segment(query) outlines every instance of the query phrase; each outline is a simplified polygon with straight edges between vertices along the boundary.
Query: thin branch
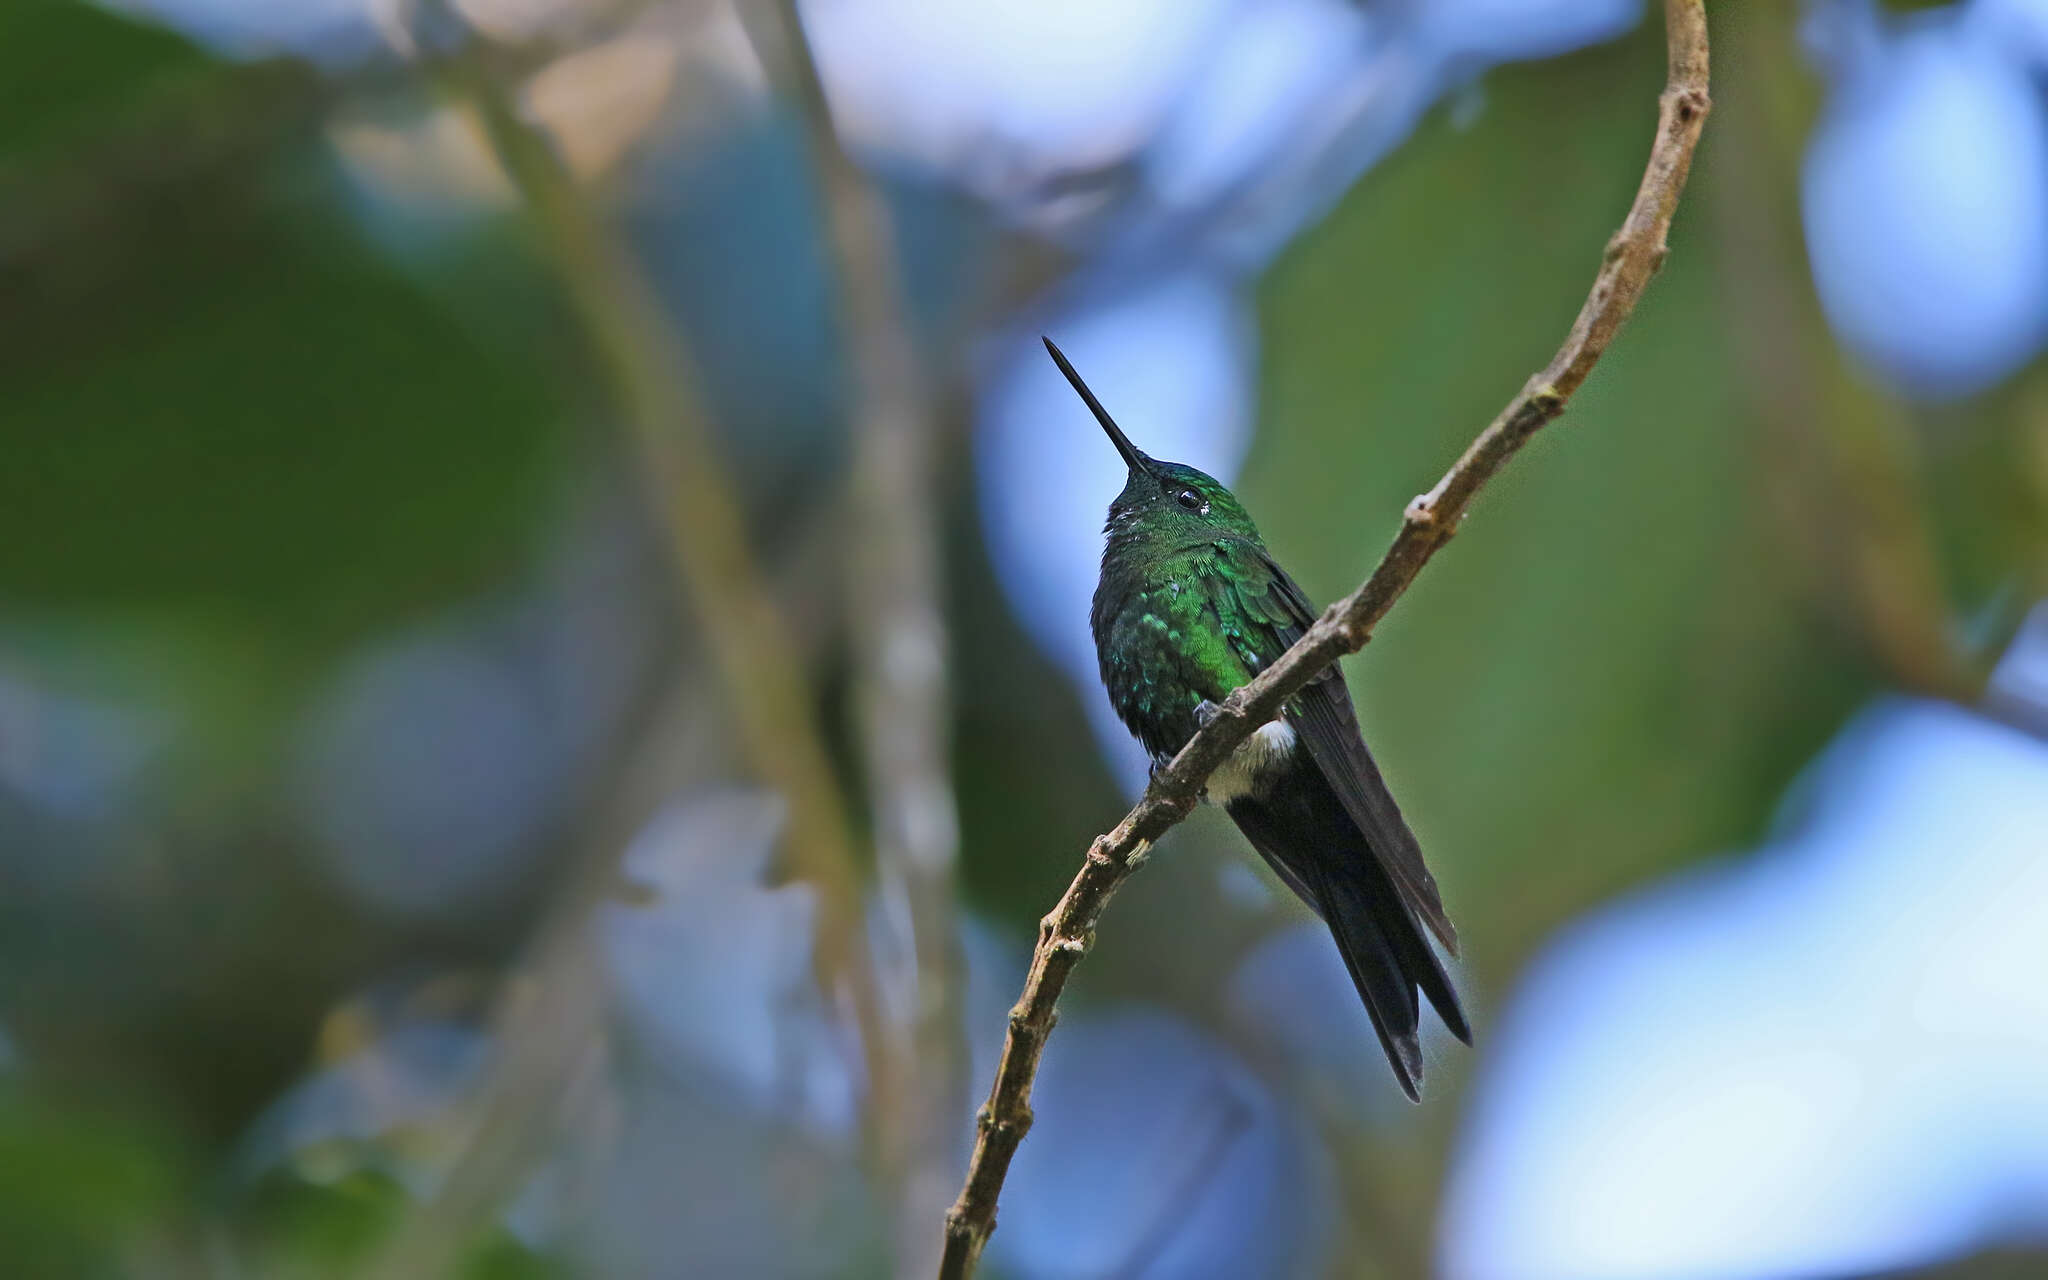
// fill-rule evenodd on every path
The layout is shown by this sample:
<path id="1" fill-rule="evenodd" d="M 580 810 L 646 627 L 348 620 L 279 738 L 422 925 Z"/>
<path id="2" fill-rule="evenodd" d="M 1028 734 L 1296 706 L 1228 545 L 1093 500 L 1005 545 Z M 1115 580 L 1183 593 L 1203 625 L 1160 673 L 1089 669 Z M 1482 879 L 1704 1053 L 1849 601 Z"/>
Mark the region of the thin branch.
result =
<path id="1" fill-rule="evenodd" d="M 811 163 L 820 185 L 826 242 L 836 274 L 840 333 L 852 364 L 851 400 L 856 453 L 852 481 L 853 540 L 848 597 L 855 641 L 856 681 L 881 893 L 909 924 L 911 1048 L 895 1163 L 897 1179 L 896 1273 L 927 1275 L 936 1258 L 928 1225 L 961 1175 L 953 1128 L 967 1104 L 967 1048 L 959 1008 L 962 962 L 954 916 L 958 826 L 950 767 L 948 643 L 941 607 L 938 506 L 934 489 L 936 417 L 900 286 L 899 257 L 887 205 L 843 148 L 795 0 L 767 5 L 777 49 L 760 51 L 788 71 L 806 122 Z"/>
<path id="2" fill-rule="evenodd" d="M 1649 163 L 1628 216 L 1608 244 L 1593 286 L 1562 348 L 1478 437 L 1431 491 L 1410 503 L 1395 541 L 1371 576 L 1352 594 L 1328 608 L 1302 639 L 1257 677 L 1225 700 L 1219 713 L 1155 777 L 1144 796 L 1115 829 L 1094 842 L 1080 871 L 1056 907 L 1043 920 L 1021 998 L 1010 1013 L 1006 1041 L 987 1102 L 978 1116 L 976 1141 L 965 1185 L 947 1217 L 941 1280 L 959 1280 L 972 1274 L 995 1223 L 997 1200 L 1014 1153 L 1031 1124 L 1030 1091 L 1066 980 L 1092 943 L 1094 929 L 1111 895 L 1145 859 L 1153 842 L 1191 811 L 1208 776 L 1250 732 L 1278 715 L 1284 702 L 1345 654 L 1355 652 L 1436 551 L 1451 537 L 1477 494 L 1536 432 L 1560 415 L 1611 341 L 1667 255 L 1666 238 L 1709 106 L 1707 34 L 1702 0 L 1666 0 L 1668 75 Z"/>

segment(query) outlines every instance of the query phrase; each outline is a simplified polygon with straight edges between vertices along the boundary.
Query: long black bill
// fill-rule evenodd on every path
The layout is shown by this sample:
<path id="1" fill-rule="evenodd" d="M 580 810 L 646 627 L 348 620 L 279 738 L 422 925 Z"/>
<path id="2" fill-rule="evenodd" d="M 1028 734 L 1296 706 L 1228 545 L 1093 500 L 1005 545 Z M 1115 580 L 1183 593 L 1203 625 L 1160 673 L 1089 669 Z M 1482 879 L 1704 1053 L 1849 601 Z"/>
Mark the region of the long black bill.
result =
<path id="1" fill-rule="evenodd" d="M 1144 473 L 1151 473 L 1151 459 L 1136 448 L 1123 433 L 1056 344 L 1048 337 L 1042 337 L 1045 347 L 1065 377 L 1084 401 L 1131 469 Z"/>

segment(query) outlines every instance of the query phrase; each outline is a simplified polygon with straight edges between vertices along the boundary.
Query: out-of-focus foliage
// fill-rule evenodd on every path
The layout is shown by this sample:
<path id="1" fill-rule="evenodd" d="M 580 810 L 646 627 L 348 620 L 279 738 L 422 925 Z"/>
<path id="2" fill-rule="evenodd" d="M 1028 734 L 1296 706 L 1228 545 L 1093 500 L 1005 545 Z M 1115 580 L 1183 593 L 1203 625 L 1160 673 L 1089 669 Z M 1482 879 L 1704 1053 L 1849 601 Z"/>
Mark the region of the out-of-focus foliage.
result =
<path id="1" fill-rule="evenodd" d="M 71 1102 L 10 1086 L 0 1096 L 0 1237 L 7 1242 L 11 1265 L 28 1275 L 116 1275 L 115 1263 L 121 1252 L 160 1243 L 165 1216 L 178 1197 L 178 1184 L 191 1174 L 187 1154 L 179 1137 L 143 1116 Z"/>
<path id="2" fill-rule="evenodd" d="M 305 1064 L 312 1029 L 340 991 L 421 941 L 368 918 L 324 883 L 281 803 L 303 699 L 339 656 L 429 610 L 507 587 L 532 565 L 576 480 L 558 361 L 530 340 L 553 321 L 528 259 L 500 241 L 488 269 L 495 297 L 525 291 L 527 342 L 516 349 L 461 290 L 459 259 L 430 280 L 412 276 L 367 237 L 315 132 L 328 90 L 303 68 L 224 64 L 168 33 L 79 4 L 26 0 L 0 12 L 0 276 L 0 673 L 0 751 L 12 764 L 0 789 L 0 980 L 5 1022 L 38 1066 L 9 1082 L 0 1229 L 10 1271 L 25 1275 L 131 1274 L 138 1257 L 202 1257 L 211 1247 L 195 1216 L 240 1197 L 223 1165 L 239 1130 Z M 276 1231 L 278 1275 L 320 1257 L 302 1247 L 373 1231 L 404 1198 L 372 1188 L 295 1191 Z M 470 948 L 504 937 L 489 905 L 465 924 Z M 84 1096 L 60 1105 L 45 1092 L 62 1079 Z"/>
<path id="3" fill-rule="evenodd" d="M 122 172 L 125 148 L 91 149 L 108 135 L 201 151 L 207 130 L 246 128 L 240 119 L 204 120 L 204 100 L 260 73 L 212 62 L 171 40 L 77 5 L 34 2 L 6 19 L 18 28 L 0 43 L 11 106 L 0 118 L 0 159 L 13 159 L 9 222 L 45 233 L 11 253 L 6 275 L 17 304 L 0 314 L 7 396 L 0 427 L 10 465 L 0 477 L 0 541 L 35 553 L 7 557 L 0 585 L 21 609 L 140 612 L 217 622 L 280 647 L 333 645 L 448 597 L 498 582 L 531 550 L 537 519 L 562 483 L 562 407 L 541 367 L 516 357 L 377 252 L 342 206 L 343 188 L 305 132 L 228 169 L 179 172 L 175 155 L 157 158 L 167 172 L 141 178 Z M 312 89 L 262 105 L 314 119 Z"/>
<path id="4" fill-rule="evenodd" d="M 463 1275 L 885 1275 L 890 1242 L 849 1028 L 816 981 L 813 886 L 786 882 L 774 806 L 748 791 L 729 700 L 677 595 L 611 422 L 617 395 L 447 68 L 481 68 L 557 140 L 675 325 L 851 793 L 863 766 L 846 723 L 847 370 L 800 114 L 768 96 L 743 25 L 716 4 L 426 7 L 494 34 L 409 65 L 348 5 L 323 63 L 229 60 L 137 18 L 66 0 L 11 0 L 0 29 L 0 1272 L 37 1276 L 354 1274 L 445 1211 Z M 1433 1239 L 1441 1185 L 1482 1123 L 1496 1016 L 1548 941 L 1611 899 L 1762 839 L 1799 772 L 1877 691 L 1924 676 L 1892 665 L 1916 625 L 1984 666 L 2048 581 L 2048 382 L 2038 360 L 1975 396 L 1926 408 L 1808 263 L 1832 162 L 1817 130 L 1858 124 L 1834 62 L 1804 62 L 1794 14 L 1716 5 L 1717 108 L 1661 278 L 1571 410 L 1505 474 L 1349 671 L 1372 743 L 1460 922 L 1478 1049 L 1432 1044 L 1429 1104 L 1399 1105 L 1333 950 L 1212 811 L 1177 829 L 1113 910 L 1070 998 L 991 1253 L 993 1274 L 1416 1276 L 1461 1254 Z M 810 5 L 833 91 L 894 216 L 908 301 L 941 415 L 940 476 L 974 1092 L 983 1089 L 1031 929 L 1140 775 L 1114 748 L 1081 629 L 1113 456 L 1037 353 L 1039 331 L 1062 337 L 1142 447 L 1228 473 L 1277 554 L 1319 600 L 1350 589 L 1377 560 L 1399 517 L 1561 337 L 1642 169 L 1663 50 L 1629 3 L 1091 7 L 1096 46 L 1060 42 L 1062 8 L 955 6 L 907 41 L 916 6 Z M 1814 4 L 1808 21 L 1897 52 L 1878 6 Z M 235 7 L 149 5 L 230 47 Z M 1973 0 L 1929 20 L 2024 16 L 2020 0 Z M 559 1077 L 536 1101 L 519 1071 L 560 1048 Z M 584 95 L 551 117 L 536 70 Z M 572 65 L 619 36 L 648 57 Z"/>
<path id="5" fill-rule="evenodd" d="M 355 1173 L 328 1184 L 311 1183 L 283 1174 L 270 1175 L 249 1192 L 246 1233 L 256 1262 L 268 1274 L 315 1276 L 352 1274 L 375 1257 L 376 1250 L 415 1201 L 403 1187 L 371 1173 Z M 535 1254 L 502 1229 L 487 1234 L 470 1248 L 454 1273 L 462 1280 L 551 1280 L 564 1274 L 560 1266 Z"/>

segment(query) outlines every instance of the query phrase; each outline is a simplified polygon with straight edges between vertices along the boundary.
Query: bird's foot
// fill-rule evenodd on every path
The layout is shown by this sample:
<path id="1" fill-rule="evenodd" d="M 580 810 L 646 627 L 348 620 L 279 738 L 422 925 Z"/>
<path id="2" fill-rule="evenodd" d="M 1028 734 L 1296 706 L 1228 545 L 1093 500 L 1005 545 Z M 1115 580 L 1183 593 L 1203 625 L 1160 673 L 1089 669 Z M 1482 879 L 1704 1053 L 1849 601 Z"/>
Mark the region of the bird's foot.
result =
<path id="1" fill-rule="evenodd" d="M 1199 730 L 1207 727 L 1221 711 L 1220 704 L 1205 698 L 1197 704 L 1194 713 Z M 1198 799 L 1206 801 L 1210 798 L 1206 784 L 1198 793 Z"/>
<path id="2" fill-rule="evenodd" d="M 1171 757 L 1153 759 L 1148 767 L 1148 779 L 1152 788 L 1162 788 L 1166 782 L 1166 772 L 1172 761 Z M 1203 801 L 1209 797 L 1206 785 L 1196 791 L 1196 800 Z"/>

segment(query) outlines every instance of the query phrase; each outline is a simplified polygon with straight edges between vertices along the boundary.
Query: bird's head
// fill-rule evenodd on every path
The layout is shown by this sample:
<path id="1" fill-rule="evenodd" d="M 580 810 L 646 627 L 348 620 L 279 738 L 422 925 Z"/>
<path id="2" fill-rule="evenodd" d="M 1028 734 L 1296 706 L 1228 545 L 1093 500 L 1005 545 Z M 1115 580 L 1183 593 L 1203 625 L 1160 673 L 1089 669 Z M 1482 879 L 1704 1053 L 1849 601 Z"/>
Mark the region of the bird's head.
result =
<path id="1" fill-rule="evenodd" d="M 1048 338 L 1043 341 L 1052 358 L 1095 417 L 1128 466 L 1127 483 L 1110 505 L 1106 530 L 1113 538 L 1130 537 L 1183 546 L 1226 536 L 1258 540 L 1256 528 L 1233 493 L 1217 479 L 1193 467 L 1153 458 L 1136 448 L 1104 408 L 1056 344 Z"/>

